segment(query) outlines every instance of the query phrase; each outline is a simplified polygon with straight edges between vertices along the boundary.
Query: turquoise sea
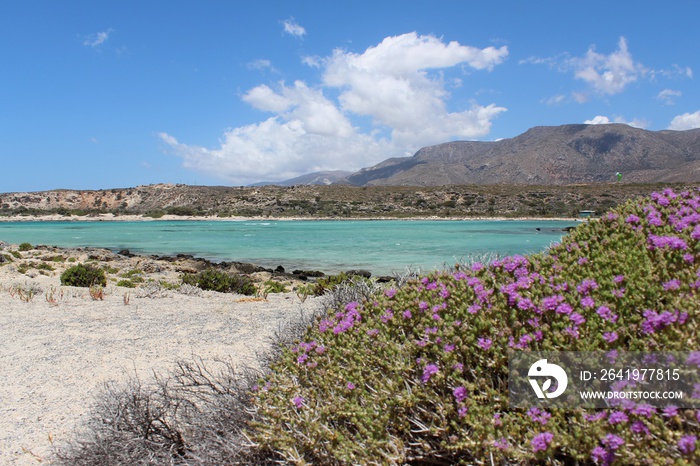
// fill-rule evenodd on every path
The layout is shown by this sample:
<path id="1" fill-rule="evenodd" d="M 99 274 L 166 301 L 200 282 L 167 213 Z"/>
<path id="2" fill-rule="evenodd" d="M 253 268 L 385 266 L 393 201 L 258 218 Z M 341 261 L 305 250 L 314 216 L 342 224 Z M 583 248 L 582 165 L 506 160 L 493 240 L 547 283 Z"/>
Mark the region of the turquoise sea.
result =
<path id="1" fill-rule="evenodd" d="M 34 245 L 41 244 L 69 247 L 93 246 L 144 254 L 172 255 L 182 253 L 217 261 L 243 261 L 273 268 L 281 264 L 288 272 L 295 269 L 316 270 L 331 273 L 352 269 L 366 269 L 377 275 L 419 268 L 425 272 L 453 264 L 457 261 L 486 254 L 501 256 L 541 251 L 564 236 L 563 228 L 577 224 L 570 221 L 510 221 L 488 220 L 445 221 L 441 220 L 357 220 L 323 221 L 307 220 L 271 221 L 147 221 L 125 222 L 118 221 L 86 222 L 0 222 L 0 240 L 12 243 L 28 242 Z"/>

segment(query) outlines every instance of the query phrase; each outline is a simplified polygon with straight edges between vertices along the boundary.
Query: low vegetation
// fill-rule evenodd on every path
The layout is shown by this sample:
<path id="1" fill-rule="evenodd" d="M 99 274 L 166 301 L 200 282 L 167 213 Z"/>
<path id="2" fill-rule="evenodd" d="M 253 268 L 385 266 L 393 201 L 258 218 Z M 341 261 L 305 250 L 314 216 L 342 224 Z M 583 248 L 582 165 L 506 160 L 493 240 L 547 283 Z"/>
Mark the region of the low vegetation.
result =
<path id="1" fill-rule="evenodd" d="M 594 465 L 659 464 L 691 465 L 700 463 L 700 413 L 671 406 L 663 410 L 636 401 L 605 410 L 565 409 L 548 411 L 516 409 L 508 406 L 508 351 L 560 350 L 573 351 L 641 350 L 686 351 L 697 345 L 700 322 L 700 191 L 666 191 L 631 201 L 576 229 L 547 252 L 526 257 L 515 256 L 434 273 L 384 290 L 360 280 L 334 286 L 321 314 L 305 323 L 293 344 L 288 336 L 263 377 L 256 381 L 225 366 L 217 373 L 198 364 L 180 364 L 174 372 L 146 390 L 140 383 L 106 388 L 83 437 L 61 452 L 63 464 L 282 464 L 500 464 Z"/>
<path id="2" fill-rule="evenodd" d="M 107 282 L 104 270 L 95 267 L 89 264 L 78 264 L 68 268 L 61 274 L 60 279 L 62 285 L 67 286 L 72 286 L 89 288 L 93 286 L 106 286 Z"/>
<path id="3" fill-rule="evenodd" d="M 200 289 L 225 293 L 235 293 L 250 296 L 254 295 L 257 290 L 251 279 L 245 275 L 229 273 L 227 272 L 210 268 L 196 274 L 184 274 L 182 278 L 183 284 L 196 286 Z"/>

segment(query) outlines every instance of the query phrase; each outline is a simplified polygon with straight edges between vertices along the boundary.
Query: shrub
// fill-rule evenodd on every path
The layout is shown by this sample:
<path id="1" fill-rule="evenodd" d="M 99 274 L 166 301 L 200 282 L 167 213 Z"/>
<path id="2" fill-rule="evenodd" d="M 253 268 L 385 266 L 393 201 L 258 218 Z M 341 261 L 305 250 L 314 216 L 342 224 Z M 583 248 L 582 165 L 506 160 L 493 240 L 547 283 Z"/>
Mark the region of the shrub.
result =
<path id="1" fill-rule="evenodd" d="M 116 284 L 116 286 L 131 288 L 135 288 L 137 285 L 132 280 L 126 279 L 121 279 L 123 280 L 119 280 Z"/>
<path id="2" fill-rule="evenodd" d="M 104 271 L 90 265 L 78 264 L 67 269 L 61 274 L 60 279 L 62 285 L 67 286 L 86 287 L 88 288 L 95 285 L 106 286 L 107 283 Z"/>
<path id="3" fill-rule="evenodd" d="M 264 291 L 267 293 L 286 293 L 288 290 L 284 284 L 273 280 L 269 280 L 264 283 Z"/>
<path id="4" fill-rule="evenodd" d="M 233 274 L 214 269 L 207 269 L 197 274 L 184 274 L 181 281 L 185 284 L 197 286 L 203 290 L 207 290 L 225 293 L 236 293 L 251 296 L 256 293 L 256 288 L 251 279 L 245 275 Z"/>
<path id="5" fill-rule="evenodd" d="M 26 242 L 19 244 L 18 250 L 24 252 L 29 251 L 33 249 L 33 247 L 30 243 Z"/>
<path id="6" fill-rule="evenodd" d="M 638 412 L 636 403 L 618 408 L 625 413 L 607 421 L 612 412 L 582 409 L 556 410 L 539 415 L 508 407 L 508 351 L 684 351 L 697 344 L 700 276 L 700 191 L 677 193 L 667 189 L 646 199 L 631 201 L 599 219 L 581 225 L 546 253 L 503 258 L 487 265 L 477 263 L 467 270 L 433 273 L 400 288 L 337 308 L 308 329 L 303 339 L 284 351 L 256 392 L 258 416 L 251 434 L 263 449 L 281 453 L 287 461 L 299 464 L 375 464 L 699 464 L 700 450 L 695 448 L 699 419 L 695 410 L 678 410 L 677 415 Z"/>

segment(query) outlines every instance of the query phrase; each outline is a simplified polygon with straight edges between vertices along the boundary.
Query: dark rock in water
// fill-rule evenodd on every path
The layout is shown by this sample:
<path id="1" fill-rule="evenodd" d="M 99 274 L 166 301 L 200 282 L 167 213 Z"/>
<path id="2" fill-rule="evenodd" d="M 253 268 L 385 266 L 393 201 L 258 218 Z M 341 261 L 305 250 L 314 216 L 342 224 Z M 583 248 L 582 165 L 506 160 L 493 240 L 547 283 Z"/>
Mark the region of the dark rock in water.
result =
<path id="1" fill-rule="evenodd" d="M 226 265 L 230 265 L 234 267 L 241 273 L 246 274 L 250 274 L 258 272 L 272 272 L 272 270 L 254 264 L 239 262 L 232 262 L 230 263 L 226 263 Z"/>
<path id="2" fill-rule="evenodd" d="M 541 231 L 541 228 L 537 227 L 534 229 L 537 231 Z"/>
<path id="3" fill-rule="evenodd" d="M 562 231 L 569 232 L 573 231 L 576 227 L 577 226 L 568 226 L 570 227 L 566 227 L 562 229 Z"/>
<path id="4" fill-rule="evenodd" d="M 349 276 L 360 276 L 366 278 L 370 278 L 372 273 L 366 270 L 365 270 L 359 269 L 361 270 L 350 270 L 345 273 Z"/>
<path id="5" fill-rule="evenodd" d="M 390 276 L 380 276 L 376 279 L 378 283 L 388 283 L 394 281 L 394 277 Z"/>
<path id="6" fill-rule="evenodd" d="M 296 275 L 308 277 L 322 277 L 326 275 L 323 272 L 319 271 L 312 271 L 298 270 L 294 270 L 291 274 Z"/>
<path id="7" fill-rule="evenodd" d="M 274 270 L 274 272 L 279 273 L 284 273 L 285 271 L 284 267 L 280 265 L 278 265 Z"/>
<path id="8" fill-rule="evenodd" d="M 194 259 L 194 257 L 193 255 L 185 254 L 178 254 L 177 253 L 176 258 L 181 259 Z"/>

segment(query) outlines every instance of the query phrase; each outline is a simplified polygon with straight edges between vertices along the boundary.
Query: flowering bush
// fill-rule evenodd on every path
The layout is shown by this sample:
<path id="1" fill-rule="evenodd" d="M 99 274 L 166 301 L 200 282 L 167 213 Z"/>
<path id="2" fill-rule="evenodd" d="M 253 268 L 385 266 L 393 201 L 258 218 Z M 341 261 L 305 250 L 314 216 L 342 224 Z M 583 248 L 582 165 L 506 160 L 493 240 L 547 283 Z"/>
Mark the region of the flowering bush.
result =
<path id="1" fill-rule="evenodd" d="M 437 272 L 362 302 L 352 302 L 326 316 L 306 332 L 304 339 L 286 350 L 254 392 L 259 418 L 251 433 L 262 448 L 277 451 L 290 462 L 320 464 L 540 464 L 698 464 L 700 457 L 696 444 L 700 429 L 700 413 L 671 407 L 661 410 L 645 404 L 624 404 L 614 411 L 574 409 L 567 410 L 509 409 L 507 385 L 507 351 L 593 351 L 597 350 L 682 351 L 697 349 L 700 271 L 700 190 L 677 193 L 669 190 L 633 201 L 579 227 L 545 253 L 512 257 L 449 272 Z"/>

